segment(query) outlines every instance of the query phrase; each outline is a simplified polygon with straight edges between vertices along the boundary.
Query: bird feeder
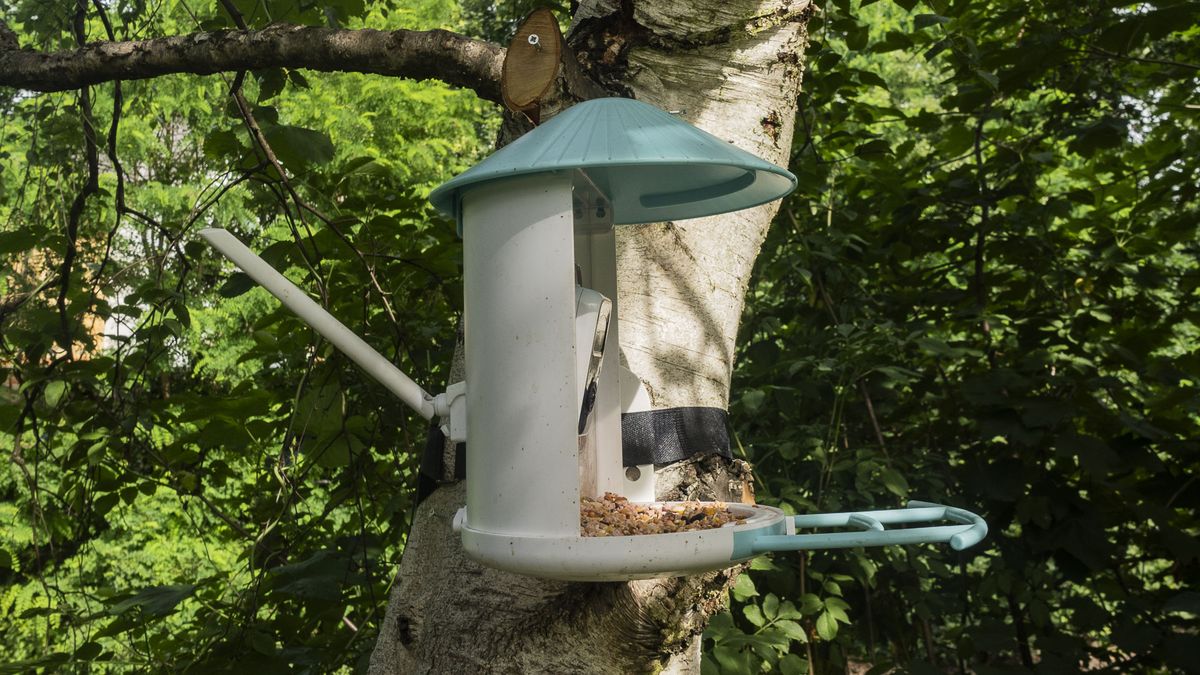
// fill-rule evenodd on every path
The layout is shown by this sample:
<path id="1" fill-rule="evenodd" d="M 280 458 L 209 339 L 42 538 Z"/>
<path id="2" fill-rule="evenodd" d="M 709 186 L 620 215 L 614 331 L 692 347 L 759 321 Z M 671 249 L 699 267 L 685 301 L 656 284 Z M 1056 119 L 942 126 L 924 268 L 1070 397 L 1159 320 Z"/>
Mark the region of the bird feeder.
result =
<path id="1" fill-rule="evenodd" d="M 736 521 L 711 529 L 625 536 L 582 536 L 580 499 L 614 492 L 640 504 L 655 504 L 653 466 L 624 466 L 620 415 L 649 408 L 642 383 L 619 363 L 620 318 L 614 226 L 680 220 L 740 210 L 781 198 L 797 185 L 794 175 L 643 102 L 609 97 L 583 102 L 565 111 L 433 191 L 430 202 L 456 221 L 464 246 L 464 380 L 437 397 L 426 393 L 227 233 L 210 229 L 201 234 L 427 419 L 439 415 L 451 440 L 466 440 L 466 505 L 453 520 L 468 556 L 485 565 L 537 577 L 585 581 L 611 581 L 681 575 L 728 567 L 769 551 L 944 542 L 958 550 L 973 545 L 986 535 L 986 523 L 969 511 L 914 501 L 905 509 L 791 516 L 769 505 L 727 504 Z M 943 519 L 955 524 L 893 530 L 885 526 L 930 523 Z M 798 534 L 810 528 L 840 531 Z"/>
<path id="2" fill-rule="evenodd" d="M 790 518 L 773 507 L 735 504 L 727 507 L 743 520 L 715 529 L 649 535 L 586 537 L 580 533 L 580 499 L 614 492 L 640 502 L 654 502 L 653 467 L 625 472 L 619 417 L 638 403 L 639 380 L 619 365 L 620 305 L 617 286 L 614 226 L 695 218 L 739 210 L 776 200 L 796 187 L 794 175 L 647 104 L 626 98 L 590 100 L 572 107 L 433 191 L 431 204 L 456 219 L 464 245 L 466 398 L 468 447 L 466 459 L 467 503 L 456 522 L 468 555 L 485 564 L 535 576 L 582 580 L 613 580 L 676 575 L 726 567 L 768 550 L 944 540 L 963 548 L 984 536 L 983 521 L 966 512 L 921 502 L 902 510 Z M 960 525 L 888 531 L 882 525 L 944 519 L 959 520 Z M 794 526 L 856 528 L 860 531 L 797 536 Z"/>

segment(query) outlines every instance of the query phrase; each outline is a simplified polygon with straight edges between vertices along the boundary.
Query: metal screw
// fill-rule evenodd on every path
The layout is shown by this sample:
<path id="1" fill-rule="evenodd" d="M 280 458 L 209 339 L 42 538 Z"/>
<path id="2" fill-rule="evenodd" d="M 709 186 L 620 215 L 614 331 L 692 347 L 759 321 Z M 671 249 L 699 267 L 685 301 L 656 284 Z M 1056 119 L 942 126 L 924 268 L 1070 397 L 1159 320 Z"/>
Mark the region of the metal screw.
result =
<path id="1" fill-rule="evenodd" d="M 636 466 L 632 466 L 627 468 L 625 473 L 626 479 L 632 482 L 638 481 L 641 477 L 641 472 Z"/>
<path id="2" fill-rule="evenodd" d="M 528 44 L 529 44 L 539 51 L 541 50 L 540 39 L 537 34 L 530 34 L 527 39 Z"/>

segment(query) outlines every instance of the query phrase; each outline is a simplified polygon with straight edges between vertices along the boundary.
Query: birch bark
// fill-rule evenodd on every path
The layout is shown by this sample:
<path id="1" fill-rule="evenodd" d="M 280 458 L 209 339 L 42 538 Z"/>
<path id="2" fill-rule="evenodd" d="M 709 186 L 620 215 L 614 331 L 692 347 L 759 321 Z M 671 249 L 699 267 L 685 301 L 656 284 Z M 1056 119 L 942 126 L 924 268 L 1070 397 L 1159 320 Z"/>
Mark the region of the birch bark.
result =
<path id="1" fill-rule="evenodd" d="M 464 557 L 450 521 L 465 501 L 463 484 L 441 487 L 418 508 L 371 665 L 371 673 L 572 672 L 597 673 L 699 673 L 699 640 L 709 617 L 722 607 L 737 569 L 684 578 L 597 584 L 553 582 L 512 575 L 477 565 Z M 610 89 L 673 111 L 712 134 L 778 164 L 787 165 L 801 79 L 805 23 L 814 6 L 807 0 L 589 0 L 579 5 L 568 37 L 585 72 Z M 727 407 L 737 328 L 752 267 L 778 203 L 723 216 L 618 229 L 618 254 L 622 354 L 630 369 L 645 381 L 655 409 L 685 406 Z M 739 499 L 750 473 L 745 465 L 709 455 L 659 469 L 659 498 Z"/>

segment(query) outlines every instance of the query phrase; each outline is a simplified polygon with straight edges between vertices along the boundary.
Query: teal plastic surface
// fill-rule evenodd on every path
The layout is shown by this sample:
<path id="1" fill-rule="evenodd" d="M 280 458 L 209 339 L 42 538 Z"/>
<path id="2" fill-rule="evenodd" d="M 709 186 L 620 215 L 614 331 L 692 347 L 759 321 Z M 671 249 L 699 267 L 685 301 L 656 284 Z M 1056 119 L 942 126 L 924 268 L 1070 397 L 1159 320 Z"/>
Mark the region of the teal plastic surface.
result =
<path id="1" fill-rule="evenodd" d="M 797 529 L 814 528 L 856 528 L 857 531 L 802 534 L 770 534 L 755 537 L 752 542 L 743 542 L 743 547 L 748 543 L 754 554 L 775 551 L 791 551 L 924 543 L 948 543 L 954 550 L 962 550 L 980 542 L 988 532 L 986 522 L 980 517 L 966 510 L 927 502 L 910 501 L 904 509 L 801 515 L 791 517 Z M 888 530 L 885 525 L 928 523 L 944 520 L 953 521 L 956 525 L 948 525 Z"/>
<path id="2" fill-rule="evenodd" d="M 632 224 L 694 218 L 739 210 L 778 199 L 796 188 L 795 175 L 648 104 L 622 97 L 589 100 L 571 107 L 431 192 L 430 201 L 438 210 L 460 221 L 459 204 L 463 193 L 484 183 L 529 174 L 580 170 L 611 202 L 614 224 Z"/>
<path id="3" fill-rule="evenodd" d="M 742 561 L 756 556 L 762 552 L 755 550 L 755 542 L 760 538 L 767 536 L 785 535 L 786 531 L 786 524 L 781 520 L 770 525 L 746 531 L 735 528 L 733 538 L 733 551 L 730 558 L 731 561 Z"/>

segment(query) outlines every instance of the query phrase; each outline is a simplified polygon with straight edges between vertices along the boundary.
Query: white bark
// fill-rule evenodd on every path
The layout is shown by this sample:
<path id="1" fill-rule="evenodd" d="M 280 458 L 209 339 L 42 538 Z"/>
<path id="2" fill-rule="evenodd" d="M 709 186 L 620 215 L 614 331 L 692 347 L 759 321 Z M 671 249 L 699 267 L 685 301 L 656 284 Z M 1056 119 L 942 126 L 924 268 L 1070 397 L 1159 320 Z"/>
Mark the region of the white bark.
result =
<path id="1" fill-rule="evenodd" d="M 687 406 L 727 407 L 734 344 L 749 275 L 778 202 L 735 213 L 680 222 L 618 230 L 622 348 L 630 369 L 647 382 L 655 408 Z M 757 29 L 731 41 L 688 50 L 666 51 L 649 46 L 635 48 L 630 55 L 630 87 L 637 98 L 670 110 L 680 110 L 688 121 L 739 147 L 775 163 L 787 166 L 801 73 L 792 59 L 801 52 L 798 24 L 783 21 L 764 27 L 744 18 L 736 25 Z M 683 8 L 667 1 L 661 15 L 645 9 L 637 15 L 656 26 Z M 784 7 L 783 3 L 768 3 L 755 14 L 773 16 Z M 728 16 L 729 4 L 724 4 L 720 16 Z M 713 30 L 709 23 L 695 28 Z"/>
<path id="2" fill-rule="evenodd" d="M 736 569 L 695 577 L 626 583 L 576 584 L 530 579 L 485 568 L 466 559 L 449 522 L 463 502 L 463 485 L 442 487 L 419 507 L 370 668 L 373 673 L 548 672 L 624 673 L 649 672 L 698 673 L 698 639 L 710 615 L 721 608 Z M 583 2 L 576 19 L 606 22 L 604 41 L 589 62 L 612 68 L 623 62 L 603 57 L 605 47 L 620 54 L 622 44 L 631 44 L 622 84 L 639 99 L 682 113 L 685 119 L 768 160 L 785 165 L 789 155 L 809 1 L 769 0 L 658 0 L 633 3 L 631 18 L 611 0 Z M 622 352 L 631 369 L 646 381 L 655 407 L 697 406 L 726 407 L 736 334 L 750 271 L 778 203 L 720 217 L 623 228 L 617 238 Z M 748 473 L 743 463 L 703 456 L 659 471 L 659 498 L 739 499 Z"/>

